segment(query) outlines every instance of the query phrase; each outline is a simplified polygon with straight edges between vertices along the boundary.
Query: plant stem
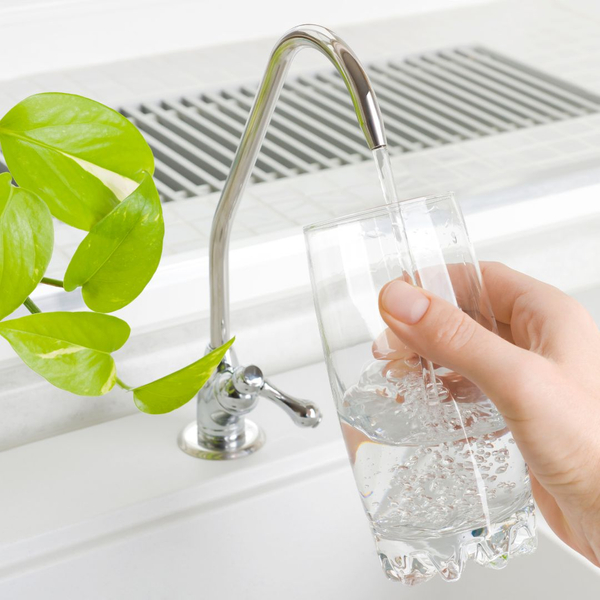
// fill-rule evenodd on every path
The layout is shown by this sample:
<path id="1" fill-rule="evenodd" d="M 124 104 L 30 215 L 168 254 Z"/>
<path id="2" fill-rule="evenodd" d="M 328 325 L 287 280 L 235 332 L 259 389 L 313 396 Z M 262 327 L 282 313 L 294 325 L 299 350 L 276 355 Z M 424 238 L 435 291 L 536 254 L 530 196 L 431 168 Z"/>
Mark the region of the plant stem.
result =
<path id="1" fill-rule="evenodd" d="M 41 283 L 55 287 L 62 288 L 64 289 L 64 284 L 62 280 L 55 279 L 53 278 L 44 277 L 41 279 Z"/>
<path id="2" fill-rule="evenodd" d="M 116 380 L 117 385 L 123 389 L 127 391 L 131 391 L 132 388 L 121 380 L 121 379 L 117 377 Z"/>
<path id="3" fill-rule="evenodd" d="M 28 297 L 23 303 L 25 307 L 29 310 L 29 312 L 33 314 L 42 312 L 40 308 Z"/>

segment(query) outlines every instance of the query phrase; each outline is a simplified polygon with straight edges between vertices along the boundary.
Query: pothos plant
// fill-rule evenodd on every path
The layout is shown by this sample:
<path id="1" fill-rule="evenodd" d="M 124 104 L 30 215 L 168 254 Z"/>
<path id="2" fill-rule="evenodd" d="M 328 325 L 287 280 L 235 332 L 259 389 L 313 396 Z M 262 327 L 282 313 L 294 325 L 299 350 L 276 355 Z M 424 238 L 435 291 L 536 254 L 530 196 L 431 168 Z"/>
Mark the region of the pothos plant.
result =
<path id="1" fill-rule="evenodd" d="M 12 108 L 0 121 L 0 145 L 10 173 L 0 174 L 0 334 L 29 367 L 57 387 L 82 396 L 102 396 L 117 385 L 132 392 L 135 403 L 141 411 L 156 414 L 174 410 L 192 399 L 213 372 L 233 340 L 180 370 L 138 387 L 130 387 L 118 377 L 116 364 L 111 354 L 125 344 L 130 334 L 130 326 L 120 318 L 108 314 L 123 308 L 137 298 L 155 274 L 163 249 L 164 222 L 158 193 L 152 178 L 154 161 L 151 149 L 135 126 L 119 113 L 95 101 L 71 94 L 45 93 L 29 97 Z M 72 257 L 62 280 L 44 277 L 53 252 L 54 232 L 52 216 L 72 227 L 88 232 Z M 88 311 L 43 313 L 29 297 L 40 283 L 62 288 L 66 294 L 79 289 Z M 8 318 L 23 304 L 31 314 L 17 318 Z"/>

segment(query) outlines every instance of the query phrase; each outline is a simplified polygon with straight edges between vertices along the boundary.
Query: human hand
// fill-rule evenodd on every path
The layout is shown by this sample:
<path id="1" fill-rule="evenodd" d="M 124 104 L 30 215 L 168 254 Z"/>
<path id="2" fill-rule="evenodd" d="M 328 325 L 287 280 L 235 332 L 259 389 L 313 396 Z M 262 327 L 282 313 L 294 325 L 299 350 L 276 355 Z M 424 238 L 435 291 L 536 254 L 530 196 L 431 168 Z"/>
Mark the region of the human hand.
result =
<path id="1" fill-rule="evenodd" d="M 596 565 L 600 567 L 600 333 L 590 314 L 576 301 L 559 290 L 498 263 L 481 263 L 484 284 L 498 325 L 500 337 L 486 329 L 458 308 L 426 291 L 398 279 L 389 283 L 381 290 L 379 301 L 381 314 L 389 329 L 385 336 L 390 346 L 397 345 L 402 355 L 404 344 L 411 350 L 432 361 L 457 372 L 473 382 L 496 404 L 529 466 L 534 497 L 547 522 L 561 539 Z"/>

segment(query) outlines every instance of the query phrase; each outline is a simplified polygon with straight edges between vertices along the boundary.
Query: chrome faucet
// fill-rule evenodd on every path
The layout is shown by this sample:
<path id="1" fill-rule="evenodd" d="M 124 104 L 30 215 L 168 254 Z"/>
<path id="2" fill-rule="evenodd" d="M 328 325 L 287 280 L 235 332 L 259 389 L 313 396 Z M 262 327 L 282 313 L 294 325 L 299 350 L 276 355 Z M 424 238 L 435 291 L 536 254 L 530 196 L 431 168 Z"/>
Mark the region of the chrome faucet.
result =
<path id="1" fill-rule="evenodd" d="M 383 121 L 373 89 L 366 73 L 352 50 L 337 36 L 326 28 L 315 25 L 301 25 L 290 30 L 280 39 L 271 53 L 266 72 L 258 90 L 213 219 L 209 248 L 211 326 L 209 351 L 220 346 L 230 338 L 229 325 L 229 282 L 228 265 L 229 241 L 234 217 L 256 161 L 289 67 L 297 52 L 304 48 L 313 48 L 323 53 L 335 66 L 345 82 L 368 146 L 372 150 L 386 145 Z M 257 366 L 239 367 L 234 352 L 230 350 L 221 363 L 215 373 L 198 394 L 197 419 L 183 430 L 179 438 L 179 446 L 187 453 L 197 457 L 216 460 L 237 458 L 252 453 L 264 444 L 264 435 L 257 425 L 244 416 L 255 407 L 260 397 L 271 400 L 285 410 L 296 424 L 305 427 L 316 427 L 322 418 L 319 409 L 312 403 L 294 398 L 280 391 L 265 380 L 261 371 Z"/>

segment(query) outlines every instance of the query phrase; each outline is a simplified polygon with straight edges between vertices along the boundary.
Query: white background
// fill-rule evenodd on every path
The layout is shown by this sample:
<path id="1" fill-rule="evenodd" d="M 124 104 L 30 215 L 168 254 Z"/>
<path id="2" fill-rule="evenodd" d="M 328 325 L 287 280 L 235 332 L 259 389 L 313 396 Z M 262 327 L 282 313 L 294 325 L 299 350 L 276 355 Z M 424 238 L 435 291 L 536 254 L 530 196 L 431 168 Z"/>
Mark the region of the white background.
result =
<path id="1" fill-rule="evenodd" d="M 0 0 L 0 54 L 3 58 L 0 69 L 0 81 L 21 76 L 119 60 L 269 36 L 278 36 L 292 26 L 305 22 L 312 22 L 331 27 L 467 5 L 484 4 L 487 0 L 247 0 Z"/>

